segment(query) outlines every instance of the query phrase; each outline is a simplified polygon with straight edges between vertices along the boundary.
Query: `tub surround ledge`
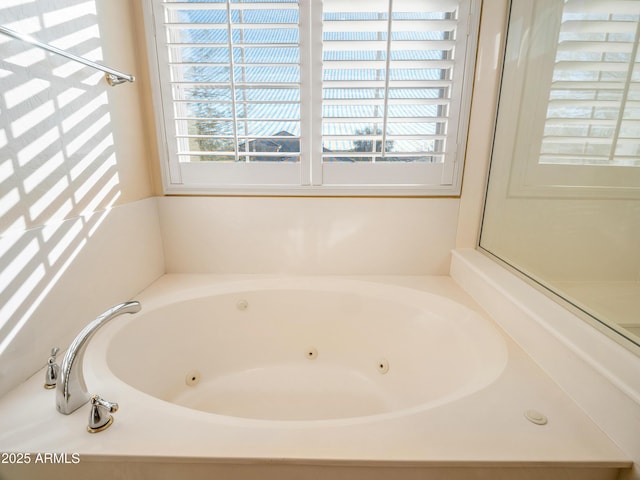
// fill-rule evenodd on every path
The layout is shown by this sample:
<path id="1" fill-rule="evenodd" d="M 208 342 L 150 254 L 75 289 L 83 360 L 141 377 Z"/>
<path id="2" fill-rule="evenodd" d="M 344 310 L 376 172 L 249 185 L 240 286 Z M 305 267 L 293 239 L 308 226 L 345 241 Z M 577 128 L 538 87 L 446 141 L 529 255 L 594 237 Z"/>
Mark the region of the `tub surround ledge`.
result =
<path id="1" fill-rule="evenodd" d="M 624 479 L 640 479 L 640 380 L 640 358 L 594 326 L 589 324 L 514 273 L 479 251 L 471 249 L 461 249 L 453 251 L 450 275 L 500 326 L 565 393 L 612 439 L 634 464 L 634 469 Z"/>

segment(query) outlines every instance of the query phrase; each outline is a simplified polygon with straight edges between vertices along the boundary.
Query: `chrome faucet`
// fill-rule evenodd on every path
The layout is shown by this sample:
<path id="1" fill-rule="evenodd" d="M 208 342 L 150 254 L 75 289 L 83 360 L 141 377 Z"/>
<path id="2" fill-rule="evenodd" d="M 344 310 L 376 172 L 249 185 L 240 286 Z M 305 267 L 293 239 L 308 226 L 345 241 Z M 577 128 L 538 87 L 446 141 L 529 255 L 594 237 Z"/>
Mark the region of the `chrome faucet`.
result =
<path id="1" fill-rule="evenodd" d="M 140 302 L 132 301 L 117 305 L 106 311 L 89 324 L 78 334 L 65 354 L 60 368 L 60 372 L 56 387 L 56 407 L 59 412 L 68 415 L 89 401 L 91 396 L 87 391 L 83 373 L 83 359 L 86 346 L 93 335 L 100 327 L 115 317 L 125 313 L 135 313 L 140 311 L 141 307 Z"/>

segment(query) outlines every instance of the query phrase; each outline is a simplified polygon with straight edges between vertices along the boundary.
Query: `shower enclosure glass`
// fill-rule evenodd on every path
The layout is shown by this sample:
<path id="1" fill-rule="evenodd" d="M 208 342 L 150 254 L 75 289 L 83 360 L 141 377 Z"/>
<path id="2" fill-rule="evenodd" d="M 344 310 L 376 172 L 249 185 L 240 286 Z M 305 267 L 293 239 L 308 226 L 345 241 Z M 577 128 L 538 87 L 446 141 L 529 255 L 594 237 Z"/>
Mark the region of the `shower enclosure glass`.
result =
<path id="1" fill-rule="evenodd" d="M 481 249 L 507 263 L 553 295 L 559 296 L 587 319 L 634 350 L 640 352 L 640 56 L 638 49 L 640 33 L 640 2 L 609 2 L 581 0 L 512 0 L 498 114 L 480 245 Z"/>

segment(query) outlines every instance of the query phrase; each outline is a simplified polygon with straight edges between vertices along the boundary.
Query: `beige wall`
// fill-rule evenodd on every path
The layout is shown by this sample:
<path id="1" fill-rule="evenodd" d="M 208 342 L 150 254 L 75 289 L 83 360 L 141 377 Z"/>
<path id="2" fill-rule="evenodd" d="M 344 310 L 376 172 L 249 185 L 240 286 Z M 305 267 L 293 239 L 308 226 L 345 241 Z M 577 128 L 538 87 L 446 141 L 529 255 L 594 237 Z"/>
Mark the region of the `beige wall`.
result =
<path id="1" fill-rule="evenodd" d="M 112 304 L 128 299 L 164 271 L 157 213 L 150 164 L 156 164 L 154 129 L 147 123 L 148 83 L 144 53 L 139 50 L 139 4 L 125 0 L 14 0 L 0 3 L 0 24 L 48 43 L 138 77 L 137 83 L 109 87 L 102 73 L 0 34 L 0 395 L 45 364 L 51 346 L 65 348 L 79 329 Z"/>
<path id="2" fill-rule="evenodd" d="M 159 206 L 167 273 L 237 273 L 367 275 L 446 275 L 449 269 L 450 253 L 454 247 L 459 199 L 451 198 L 329 198 L 259 197 L 164 197 L 159 200 Z"/>
<path id="3" fill-rule="evenodd" d="M 155 142 L 145 116 L 148 86 L 145 58 L 138 49 L 135 3 L 127 0 L 72 0 L 27 2 L 18 0 L 9 7 L 0 7 L 0 24 L 128 73 L 137 74 L 139 82 L 109 88 L 102 73 L 4 36 L 0 37 L 1 61 L 0 136 L 1 208 L 0 231 L 5 232 L 29 228 L 153 195 L 149 165 L 155 149 Z"/>
<path id="4" fill-rule="evenodd" d="M 456 248 L 475 248 L 478 244 L 486 186 L 486 181 L 490 162 L 494 127 L 497 107 L 508 11 L 508 0 L 493 0 L 483 2 L 481 17 L 471 111 L 467 142 L 460 207 L 457 226 Z"/>

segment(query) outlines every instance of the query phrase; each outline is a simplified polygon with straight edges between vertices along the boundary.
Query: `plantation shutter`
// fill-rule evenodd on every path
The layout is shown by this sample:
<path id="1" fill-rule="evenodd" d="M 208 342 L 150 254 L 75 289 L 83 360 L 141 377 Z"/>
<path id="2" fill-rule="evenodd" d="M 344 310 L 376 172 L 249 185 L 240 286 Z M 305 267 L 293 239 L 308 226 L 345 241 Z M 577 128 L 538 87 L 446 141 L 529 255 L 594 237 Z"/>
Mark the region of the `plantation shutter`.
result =
<path id="1" fill-rule="evenodd" d="M 449 184 L 453 182 L 453 170 L 460 138 L 458 119 L 463 97 L 462 93 L 467 39 L 468 3 L 455 1 L 369 0 L 323 0 L 323 98 L 322 123 L 324 172 L 328 174 L 325 182 L 341 182 L 340 175 L 347 176 L 346 182 L 400 183 Z M 379 164 L 379 169 L 367 168 L 362 164 Z M 335 163 L 360 164 L 349 168 Z M 339 174 L 331 177 L 332 169 L 340 170 Z"/>
<path id="2" fill-rule="evenodd" d="M 169 66 L 169 75 L 164 77 L 162 87 L 165 105 L 173 115 L 173 122 L 168 125 L 170 154 L 177 157 L 180 169 L 176 173 L 184 183 L 225 186 L 258 184 L 297 185 L 300 179 L 300 63 L 298 2 L 294 0 L 254 0 L 247 2 L 219 0 L 183 2 L 162 1 L 163 11 L 159 26 L 164 44 L 162 51 Z"/>
<path id="3" fill-rule="evenodd" d="M 163 179 L 167 193 L 239 193 L 383 195 L 454 195 L 459 193 L 471 91 L 474 37 L 468 29 L 477 27 L 477 15 L 471 20 L 472 0 L 148 0 L 153 19 L 153 44 L 162 109 L 164 144 Z"/>
<path id="4" fill-rule="evenodd" d="M 640 36 L 640 1 L 582 1 L 568 0 L 563 6 L 556 60 L 554 66 L 545 126 L 539 161 L 544 164 L 640 166 L 640 58 L 638 47 Z"/>

